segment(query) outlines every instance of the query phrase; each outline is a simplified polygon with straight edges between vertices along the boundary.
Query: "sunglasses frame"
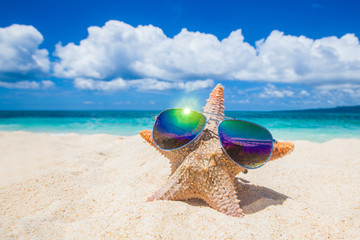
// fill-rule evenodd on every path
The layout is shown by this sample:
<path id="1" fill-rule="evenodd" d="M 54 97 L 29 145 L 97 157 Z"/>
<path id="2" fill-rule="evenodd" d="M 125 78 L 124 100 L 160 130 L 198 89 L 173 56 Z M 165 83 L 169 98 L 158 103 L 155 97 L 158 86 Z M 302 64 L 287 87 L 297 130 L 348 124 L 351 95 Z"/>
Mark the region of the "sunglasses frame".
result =
<path id="1" fill-rule="evenodd" d="M 272 136 L 271 132 L 266 128 L 258 124 L 254 123 L 250 121 L 235 119 L 237 118 L 227 117 L 223 115 L 206 112 L 195 111 L 190 109 L 189 110 L 200 114 L 205 117 L 205 121 L 204 125 L 197 135 L 190 141 L 182 146 L 172 149 L 164 149 L 159 146 L 158 145 L 154 140 L 154 130 L 153 128 L 152 135 L 153 141 L 157 148 L 158 148 L 164 151 L 171 151 L 179 149 L 184 147 L 188 145 L 194 141 L 202 136 L 203 132 L 204 129 L 210 120 L 218 122 L 217 123 L 217 136 L 220 143 L 222 149 L 231 160 L 238 165 L 246 169 L 256 169 L 266 164 L 269 160 L 272 154 L 273 148 L 273 144 L 278 142 L 272 137 Z M 225 121 L 233 120 L 238 121 L 250 123 L 255 125 L 264 129 L 270 134 L 272 141 L 271 151 L 268 158 L 267 159 L 264 163 L 256 167 L 252 168 L 247 167 L 240 164 L 233 160 L 231 156 L 227 153 L 219 136 L 219 125 Z M 164 110 L 154 117 L 155 122 L 154 124 L 154 128 L 158 117 L 164 112 L 166 111 L 173 110 L 186 110 L 183 108 L 171 108 L 173 109 L 168 109 Z M 224 119 L 220 121 L 216 119 L 211 118 L 207 118 L 203 113 L 216 116 L 220 116 L 224 118 Z"/>

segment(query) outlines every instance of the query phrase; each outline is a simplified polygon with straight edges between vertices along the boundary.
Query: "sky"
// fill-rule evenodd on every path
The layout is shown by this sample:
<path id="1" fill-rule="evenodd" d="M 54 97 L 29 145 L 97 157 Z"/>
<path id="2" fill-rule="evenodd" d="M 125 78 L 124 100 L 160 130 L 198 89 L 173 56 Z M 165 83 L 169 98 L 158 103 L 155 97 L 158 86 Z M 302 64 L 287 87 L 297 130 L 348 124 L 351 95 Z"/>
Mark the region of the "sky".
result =
<path id="1" fill-rule="evenodd" d="M 0 1 L 0 110 L 160 110 L 176 107 L 186 107 L 201 109 L 213 88 L 220 82 L 224 87 L 226 110 L 255 111 L 303 109 L 360 105 L 360 13 L 360 3 L 354 0 L 330 1 L 326 0 L 280 1 L 201 0 L 197 1 L 135 0 L 130 1 L 114 0 L 92 1 L 45 1 L 41 0 L 25 1 Z"/>

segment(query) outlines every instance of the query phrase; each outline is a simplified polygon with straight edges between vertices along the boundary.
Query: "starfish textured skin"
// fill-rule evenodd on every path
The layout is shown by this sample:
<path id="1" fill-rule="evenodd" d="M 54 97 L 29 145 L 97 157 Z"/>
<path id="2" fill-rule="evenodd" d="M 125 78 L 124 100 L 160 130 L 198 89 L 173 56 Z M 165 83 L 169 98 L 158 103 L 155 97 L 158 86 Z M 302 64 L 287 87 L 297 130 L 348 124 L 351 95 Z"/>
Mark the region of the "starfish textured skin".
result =
<path id="1" fill-rule="evenodd" d="M 197 139 L 186 146 L 172 151 L 165 151 L 157 148 L 152 139 L 152 131 L 148 130 L 141 131 L 140 134 L 148 143 L 154 147 L 164 156 L 170 160 L 171 169 L 171 173 L 167 182 L 148 199 L 148 201 L 159 200 L 186 200 L 192 198 L 199 198 L 203 200 L 213 208 L 230 216 L 241 217 L 243 214 L 240 207 L 234 182 L 235 176 L 246 170 L 234 162 L 233 162 L 223 150 L 220 141 L 216 135 L 218 125 L 216 121 L 208 121 L 202 133 Z M 224 96 L 222 84 L 218 84 L 211 93 L 206 105 L 203 109 L 205 117 L 221 121 L 224 119 Z M 290 153 L 294 148 L 294 144 L 287 142 L 278 142 L 273 145 L 273 151 L 270 160 L 274 160 L 282 157 Z"/>

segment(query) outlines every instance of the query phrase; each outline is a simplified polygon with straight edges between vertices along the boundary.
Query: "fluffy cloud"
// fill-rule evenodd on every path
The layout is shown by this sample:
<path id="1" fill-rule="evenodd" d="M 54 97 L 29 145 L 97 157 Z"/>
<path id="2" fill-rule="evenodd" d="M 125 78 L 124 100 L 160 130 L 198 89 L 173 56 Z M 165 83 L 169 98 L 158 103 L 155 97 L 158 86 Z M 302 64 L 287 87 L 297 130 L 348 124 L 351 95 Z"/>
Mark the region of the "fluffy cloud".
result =
<path id="1" fill-rule="evenodd" d="M 43 40 L 43 36 L 33 26 L 19 25 L 15 24 L 5 28 L 0 28 L 0 80 L 8 82 L 12 82 L 27 79 L 36 79 L 45 75 L 50 71 L 50 64 L 48 56 L 48 51 L 45 49 L 38 49 Z M 24 81 L 17 86 L 24 85 L 35 83 Z"/>
<path id="2" fill-rule="evenodd" d="M 239 71 L 246 68 L 249 59 L 256 55 L 255 49 L 245 42 L 240 30 L 233 32 L 229 37 L 220 42 L 214 35 L 188 31 L 184 29 L 173 38 L 167 38 L 161 29 L 151 25 L 134 27 L 118 21 L 108 21 L 104 27 L 92 27 L 88 28 L 89 36 L 77 45 L 71 43 L 65 46 L 57 45 L 55 55 L 61 60 L 54 65 L 55 74 L 60 77 L 74 78 L 79 77 L 101 79 L 110 79 L 118 77 L 135 78 L 153 78 L 171 81 L 180 80 L 179 81 L 209 78 L 222 78 L 226 75 L 235 71 Z"/>
<path id="3" fill-rule="evenodd" d="M 273 81 L 284 82 L 309 82 L 311 83 L 332 82 L 340 80 L 359 81 L 360 73 L 360 47 L 358 38 L 353 34 L 347 34 L 340 38 L 334 37 L 326 37 L 321 39 L 313 40 L 302 36 L 298 37 L 292 36 L 287 36 L 278 31 L 273 31 L 267 39 L 258 41 L 256 45 L 259 55 L 259 67 L 267 71 L 262 71 L 263 77 Z"/>
<path id="4" fill-rule="evenodd" d="M 144 91 L 151 90 L 168 90 L 175 89 L 189 91 L 193 91 L 201 89 L 209 88 L 214 86 L 214 81 L 211 79 L 204 80 L 200 80 L 185 82 L 175 82 L 159 81 L 155 79 L 140 79 L 142 80 L 137 80 L 129 81 L 129 85 L 137 88 Z"/>
<path id="5" fill-rule="evenodd" d="M 177 82 L 161 81 L 154 79 L 139 79 L 127 81 L 121 78 L 119 78 L 109 81 L 105 81 L 97 80 L 86 78 L 76 78 L 74 84 L 76 88 L 86 90 L 109 91 L 113 91 L 124 90 L 130 88 L 135 88 L 141 91 L 162 90 L 170 90 L 175 89 L 188 91 L 192 91 L 211 87 L 214 85 L 214 81 L 210 79 L 204 80 L 200 80 L 185 82 Z"/>
<path id="6" fill-rule="evenodd" d="M 89 36 L 77 45 L 71 43 L 65 46 L 57 44 L 55 54 L 59 59 L 54 65 L 54 71 L 57 77 L 74 78 L 84 78 L 103 81 L 109 81 L 120 77 L 125 79 L 147 79 L 151 82 L 161 80 L 155 88 L 159 89 L 180 88 L 185 89 L 189 88 L 173 85 L 169 82 L 180 82 L 180 85 L 198 79 L 236 80 L 318 84 L 355 83 L 360 83 L 360 46 L 358 38 L 353 34 L 347 34 L 340 38 L 334 37 L 327 37 L 315 40 L 302 36 L 291 36 L 275 30 L 268 37 L 257 42 L 255 47 L 245 42 L 241 30 L 234 31 L 226 38 L 220 41 L 215 35 L 189 31 L 185 29 L 172 38 L 167 37 L 161 29 L 151 25 L 134 27 L 120 21 L 109 21 L 102 27 L 92 27 L 88 28 Z M 140 89 L 149 87 L 138 83 Z"/>
<path id="7" fill-rule="evenodd" d="M 75 87 L 79 89 L 89 90 L 108 91 L 112 91 L 123 90 L 127 88 L 127 82 L 122 79 L 121 78 L 110 81 L 97 81 L 92 79 L 80 78 L 76 78 L 74 84 Z"/>
<path id="8" fill-rule="evenodd" d="M 278 90 L 276 86 L 272 84 L 268 84 L 267 87 L 265 87 L 263 92 L 259 94 L 259 97 L 264 98 L 275 98 L 292 97 L 294 94 L 294 92 L 290 90 Z"/>
<path id="9" fill-rule="evenodd" d="M 52 87 L 55 86 L 55 83 L 49 80 L 43 80 L 42 82 L 41 80 L 42 88 L 47 89 Z"/>
<path id="10" fill-rule="evenodd" d="M 32 81 L 26 81 L 8 82 L 0 81 L 0 87 L 11 89 L 47 89 L 52 87 L 56 85 L 51 81 L 49 80 L 44 80 L 40 82 Z"/>
<path id="11" fill-rule="evenodd" d="M 316 89 L 320 94 L 335 97 L 333 96 L 337 96 L 340 100 L 341 99 L 345 97 L 355 98 L 359 99 L 360 95 L 360 84 L 329 84 L 327 85 L 317 86 Z"/>
<path id="12" fill-rule="evenodd" d="M 239 90 L 237 90 L 238 95 L 234 95 L 231 97 L 235 98 L 240 96 L 247 99 L 248 98 L 252 99 L 252 100 L 261 98 L 263 99 L 270 98 L 274 99 L 278 99 L 280 100 L 284 98 L 289 99 L 289 98 L 294 99 L 307 99 L 311 98 L 313 94 L 311 94 L 306 90 L 298 86 L 293 86 L 279 87 L 274 84 L 270 83 L 269 83 L 264 86 L 259 86 L 251 88 L 247 88 Z M 247 103 L 246 101 L 242 100 L 234 100 L 233 103 Z M 314 89 L 318 90 L 320 89 L 316 88 Z M 316 92 L 314 93 L 318 92 L 320 91 L 314 91 Z"/>
<path id="13" fill-rule="evenodd" d="M 301 96 L 307 97 L 311 95 L 310 94 L 308 91 L 304 90 L 303 89 L 300 93 L 300 97 Z"/>
<path id="14" fill-rule="evenodd" d="M 78 45 L 71 43 L 64 46 L 57 44 L 54 54 L 58 58 L 53 64 L 54 76 L 74 79 L 75 88 L 102 91 L 113 91 L 134 88 L 141 91 L 178 89 L 188 91 L 211 87 L 215 82 L 210 79 L 225 80 L 258 81 L 277 83 L 299 83 L 312 84 L 323 92 L 335 91 L 323 88 L 360 85 L 360 46 L 358 38 L 353 34 L 347 34 L 341 37 L 327 37 L 315 40 L 302 36 L 291 36 L 275 30 L 265 39 L 258 40 L 255 47 L 245 42 L 241 30 L 234 31 L 226 38 L 220 41 L 215 35 L 196 32 L 191 32 L 185 29 L 172 38 L 167 37 L 161 29 L 151 25 L 134 27 L 119 21 L 109 21 L 102 27 L 89 27 L 89 36 Z M 0 87 L 12 88 L 35 89 L 49 88 L 55 84 L 50 81 L 35 81 L 50 73 L 50 64 L 47 50 L 38 48 L 43 40 L 43 36 L 32 26 L 14 24 L 5 28 L 0 28 Z M 273 97 L 278 98 L 294 96 L 292 90 L 279 90 L 268 84 L 262 93 L 262 97 Z M 353 96 L 358 96 L 358 88 L 345 87 L 343 92 Z M 304 91 L 299 94 L 303 97 L 309 96 L 308 92 Z"/>

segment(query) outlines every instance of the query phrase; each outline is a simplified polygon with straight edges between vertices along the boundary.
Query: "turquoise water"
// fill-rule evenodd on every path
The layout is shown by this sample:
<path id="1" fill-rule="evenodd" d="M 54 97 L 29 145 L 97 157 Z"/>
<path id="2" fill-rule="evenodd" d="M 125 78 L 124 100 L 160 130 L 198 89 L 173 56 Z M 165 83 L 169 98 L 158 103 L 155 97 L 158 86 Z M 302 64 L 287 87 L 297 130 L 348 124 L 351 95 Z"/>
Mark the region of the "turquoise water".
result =
<path id="1" fill-rule="evenodd" d="M 101 133 L 125 136 L 137 135 L 142 130 L 152 128 L 154 122 L 153 117 L 157 115 L 160 111 L 0 111 L 0 131 L 20 131 L 43 132 L 57 134 L 68 133 L 72 132 L 82 134 L 92 134 Z M 274 138 L 284 140 L 306 140 L 318 142 L 324 142 L 336 138 L 356 138 L 360 139 L 360 112 L 344 113 L 309 112 L 296 111 L 292 112 L 226 112 L 226 116 L 233 117 L 254 122 L 264 126 L 270 130 Z"/>

